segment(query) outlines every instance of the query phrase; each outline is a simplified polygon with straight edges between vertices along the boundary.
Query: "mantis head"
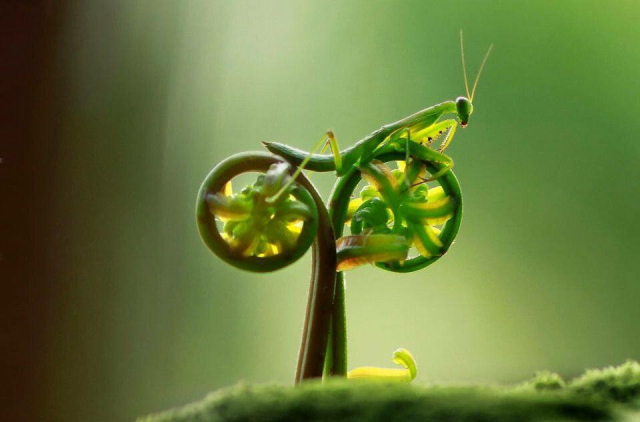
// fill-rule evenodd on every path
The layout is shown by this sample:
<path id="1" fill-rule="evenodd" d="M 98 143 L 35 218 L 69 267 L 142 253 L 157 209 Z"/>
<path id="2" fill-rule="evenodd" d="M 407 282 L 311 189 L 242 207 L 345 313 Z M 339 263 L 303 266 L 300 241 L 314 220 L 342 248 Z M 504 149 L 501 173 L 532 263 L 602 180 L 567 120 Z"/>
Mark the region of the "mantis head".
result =
<path id="1" fill-rule="evenodd" d="M 469 91 L 464 55 L 463 34 L 462 29 L 460 33 L 461 55 L 464 80 L 467 97 L 461 96 L 456 99 L 456 107 L 457 115 L 460 121 L 460 126 L 464 128 L 468 124 L 468 120 L 473 111 L 473 107 L 472 102 L 475 94 L 479 79 L 485 64 L 493 47 L 493 43 L 489 48 L 482 62 L 475 80 L 472 91 Z"/>
<path id="2" fill-rule="evenodd" d="M 461 96 L 456 99 L 456 106 L 457 116 L 460 121 L 460 126 L 463 128 L 467 126 L 469 118 L 473 111 L 473 106 L 471 100 L 465 97 Z"/>

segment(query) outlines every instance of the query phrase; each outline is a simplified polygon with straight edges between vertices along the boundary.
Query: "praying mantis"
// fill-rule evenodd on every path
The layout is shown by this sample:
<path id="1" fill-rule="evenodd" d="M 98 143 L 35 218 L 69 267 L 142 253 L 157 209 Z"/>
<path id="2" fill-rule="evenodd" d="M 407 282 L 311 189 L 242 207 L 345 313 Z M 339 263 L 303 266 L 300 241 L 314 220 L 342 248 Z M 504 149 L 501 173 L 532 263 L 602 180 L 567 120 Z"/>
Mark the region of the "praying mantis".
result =
<path id="1" fill-rule="evenodd" d="M 425 160 L 443 166 L 440 170 L 424 181 L 436 180 L 450 170 L 454 164 L 452 159 L 443 153 L 452 141 L 458 126 L 465 128 L 473 111 L 473 102 L 480 76 L 493 47 L 492 43 L 483 59 L 471 91 L 469 91 L 464 52 L 463 34 L 461 30 L 460 34 L 462 63 L 466 95 L 424 109 L 396 122 L 385 125 L 356 143 L 350 148 L 340 151 L 336 137 L 332 130 L 327 130 L 314 149 L 322 148 L 321 154 L 309 153 L 278 142 L 263 142 L 266 148 L 273 153 L 302 168 L 318 172 L 336 171 L 337 176 L 344 176 L 350 168 L 361 166 L 383 151 L 386 145 L 398 150 L 403 147 L 401 139 L 404 139 L 404 150 L 409 155 L 409 142 L 416 142 L 430 147 L 424 156 Z M 431 148 L 434 142 L 444 135 L 444 139 L 438 149 Z M 328 146 L 333 154 L 322 155 Z M 444 118 L 450 114 L 453 118 Z"/>

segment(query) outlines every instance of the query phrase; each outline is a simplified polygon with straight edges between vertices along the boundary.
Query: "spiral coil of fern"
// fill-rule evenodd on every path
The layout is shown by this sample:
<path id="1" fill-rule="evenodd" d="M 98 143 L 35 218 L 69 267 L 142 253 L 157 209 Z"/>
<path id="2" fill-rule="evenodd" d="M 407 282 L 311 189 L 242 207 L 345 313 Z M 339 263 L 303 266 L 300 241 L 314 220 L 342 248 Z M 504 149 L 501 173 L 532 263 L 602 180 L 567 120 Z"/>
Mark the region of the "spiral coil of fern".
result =
<path id="1" fill-rule="evenodd" d="M 286 192 L 273 202 L 281 188 L 289 186 L 287 180 L 295 171 L 284 159 L 265 152 L 247 152 L 233 155 L 217 165 L 204 180 L 198 195 L 196 207 L 196 216 L 199 233 L 207 247 L 222 260 L 238 268 L 256 272 L 270 272 L 286 267 L 301 257 L 312 243 L 312 271 L 308 301 L 295 380 L 299 382 L 304 379 L 321 377 L 326 354 L 336 276 L 336 262 L 335 239 L 327 210 L 314 186 L 303 174 L 299 174 Z M 264 173 L 255 184 L 246 188 L 236 196 L 224 195 L 225 187 L 235 176 L 250 172 Z M 293 216 L 304 221 L 298 237 L 293 240 L 287 233 L 286 218 Z M 237 240 L 221 234 L 216 225 L 216 218 L 228 221 L 224 225 L 240 221 L 229 229 L 232 235 L 239 231 Z M 284 223 L 277 221 L 279 217 L 285 217 Z"/>

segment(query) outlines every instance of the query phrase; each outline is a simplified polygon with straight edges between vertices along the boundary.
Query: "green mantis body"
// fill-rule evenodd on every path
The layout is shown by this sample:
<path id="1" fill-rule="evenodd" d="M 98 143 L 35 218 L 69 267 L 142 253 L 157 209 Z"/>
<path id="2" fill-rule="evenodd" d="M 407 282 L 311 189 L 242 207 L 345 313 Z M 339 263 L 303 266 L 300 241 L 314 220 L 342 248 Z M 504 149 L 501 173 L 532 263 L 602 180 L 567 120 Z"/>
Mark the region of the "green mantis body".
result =
<path id="1" fill-rule="evenodd" d="M 362 164 L 368 162 L 375 156 L 385 152 L 389 149 L 398 151 L 405 147 L 408 142 L 415 141 L 429 145 L 445 133 L 445 138 L 439 150 L 429 149 L 427 160 L 442 165 L 446 167 L 432 178 L 437 178 L 453 167 L 453 160 L 443 152 L 452 140 L 459 122 L 454 119 L 441 119 L 444 115 L 453 114 L 457 116 L 462 127 L 466 125 L 472 110 L 471 102 L 466 97 L 460 97 L 455 101 L 447 101 L 425 109 L 394 123 L 386 125 L 359 141 L 351 147 L 343 151 L 339 151 L 335 137 L 332 131 L 327 131 L 326 138 L 333 153 L 325 155 L 306 152 L 277 142 L 264 142 L 267 149 L 274 153 L 283 157 L 295 165 L 300 165 L 307 159 L 305 167 L 309 170 L 320 172 L 335 171 L 338 176 L 343 176 L 354 166 L 358 167 Z"/>

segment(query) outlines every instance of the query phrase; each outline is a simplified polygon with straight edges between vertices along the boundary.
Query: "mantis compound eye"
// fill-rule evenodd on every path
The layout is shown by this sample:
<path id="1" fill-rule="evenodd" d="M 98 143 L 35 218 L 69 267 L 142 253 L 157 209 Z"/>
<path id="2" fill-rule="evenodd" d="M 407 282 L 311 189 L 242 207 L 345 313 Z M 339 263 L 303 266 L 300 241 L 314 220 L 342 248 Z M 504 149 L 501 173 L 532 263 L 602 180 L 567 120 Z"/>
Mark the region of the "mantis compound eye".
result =
<path id="1" fill-rule="evenodd" d="M 318 224 L 317 206 L 308 191 L 297 183 L 291 181 L 292 168 L 286 162 L 269 160 L 248 159 L 244 154 L 238 154 L 222 162 L 212 170 L 201 186 L 197 202 L 197 220 L 199 232 L 204 242 L 214 254 L 228 263 L 242 269 L 257 272 L 274 271 L 289 265 L 301 257 L 311 245 L 316 235 Z M 255 182 L 243 187 L 238 193 L 234 193 L 231 186 L 233 178 L 243 173 L 260 173 Z"/>

